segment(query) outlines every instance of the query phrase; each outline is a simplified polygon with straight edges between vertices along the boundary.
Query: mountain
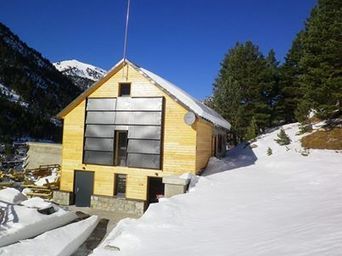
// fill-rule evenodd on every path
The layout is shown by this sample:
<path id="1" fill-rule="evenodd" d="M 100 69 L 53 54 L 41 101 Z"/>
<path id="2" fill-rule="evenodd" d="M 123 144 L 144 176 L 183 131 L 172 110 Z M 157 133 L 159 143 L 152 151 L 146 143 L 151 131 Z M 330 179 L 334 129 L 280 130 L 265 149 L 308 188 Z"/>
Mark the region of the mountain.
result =
<path id="1" fill-rule="evenodd" d="M 102 78 L 106 72 L 106 71 L 98 67 L 78 61 L 79 60 L 64 60 L 66 61 L 62 61 L 54 63 L 53 63 L 57 70 L 58 70 L 63 74 L 70 78 L 74 83 L 76 85 L 81 89 L 83 90 L 87 89 L 90 85 Z"/>
<path id="2" fill-rule="evenodd" d="M 0 22 L 0 125 L 0 138 L 16 138 L 26 136 L 42 139 L 51 139 L 56 140 L 61 132 L 61 128 L 54 125 L 53 118 L 58 112 L 82 92 L 70 79 L 57 70 L 51 62 L 45 58 L 37 51 L 26 44 L 6 26 Z"/>
<path id="3" fill-rule="evenodd" d="M 8 88 L 10 87 L 5 86 L 0 83 L 0 94 L 8 100 L 8 101 L 16 103 L 24 107 L 28 108 L 29 104 L 21 99 L 20 95 L 18 95 L 18 93 L 12 89 Z"/>

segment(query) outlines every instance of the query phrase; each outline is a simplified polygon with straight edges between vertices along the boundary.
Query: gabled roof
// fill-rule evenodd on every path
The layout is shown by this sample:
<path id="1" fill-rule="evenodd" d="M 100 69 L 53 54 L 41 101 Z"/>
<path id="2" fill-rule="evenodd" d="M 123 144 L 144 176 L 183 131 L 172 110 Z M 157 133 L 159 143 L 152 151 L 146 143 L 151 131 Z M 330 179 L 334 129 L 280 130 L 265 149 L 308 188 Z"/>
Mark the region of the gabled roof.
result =
<path id="1" fill-rule="evenodd" d="M 92 93 L 123 67 L 127 64 L 131 66 L 136 70 L 169 95 L 174 98 L 191 111 L 192 111 L 199 116 L 215 125 L 229 130 L 231 126 L 229 122 L 227 121 L 220 115 L 215 111 L 196 99 L 191 96 L 187 93 L 172 83 L 157 75 L 150 71 L 138 66 L 130 61 L 121 59 L 112 69 L 106 73 L 102 79 L 95 83 L 73 101 L 56 116 L 62 118 L 66 115 L 75 107 L 79 104 L 88 96 Z"/>

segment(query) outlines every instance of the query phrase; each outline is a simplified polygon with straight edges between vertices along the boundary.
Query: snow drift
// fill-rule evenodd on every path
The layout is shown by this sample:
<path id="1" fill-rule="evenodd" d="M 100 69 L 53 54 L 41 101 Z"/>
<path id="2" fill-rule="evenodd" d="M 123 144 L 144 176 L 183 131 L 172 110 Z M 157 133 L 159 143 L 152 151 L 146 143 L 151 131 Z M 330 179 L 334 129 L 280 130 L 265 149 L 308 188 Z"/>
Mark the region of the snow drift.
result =
<path id="1" fill-rule="evenodd" d="M 0 247 L 14 243 L 20 240 L 30 238 L 38 235 L 44 232 L 69 223 L 77 217 L 74 213 L 66 211 L 59 207 L 54 205 L 56 212 L 50 215 L 45 215 L 38 212 L 37 209 L 51 205 L 49 203 L 45 202 L 41 199 L 34 198 L 24 201 L 27 198 L 15 189 L 5 189 L 0 191 Z M 22 203 L 24 205 L 18 205 L 18 203 Z"/>
<path id="2" fill-rule="evenodd" d="M 322 150 L 311 150 L 309 154 L 303 155 L 299 140 L 302 136 L 297 136 L 298 124 L 291 124 L 283 127 L 293 142 L 287 147 L 278 145 L 274 140 L 279 130 L 274 131 L 260 137 L 252 146 L 241 145 L 230 152 L 223 160 L 211 159 L 204 176 L 200 177 L 196 185 L 189 193 L 162 200 L 159 204 L 153 204 L 139 220 L 122 220 L 95 251 L 92 255 L 125 255 L 154 256 L 194 255 L 198 256 L 235 255 L 289 255 L 293 256 L 314 255 L 340 256 L 342 252 L 342 175 L 342 163 L 341 152 Z M 269 146 L 272 150 L 272 155 L 266 154 Z"/>
<path id="3" fill-rule="evenodd" d="M 78 248 L 88 237 L 97 225 L 98 221 L 98 216 L 92 216 L 82 221 L 78 222 L 53 230 L 47 232 L 32 239 L 25 240 L 20 242 L 20 243 L 1 248 L 0 251 L 0 255 L 17 256 L 34 256 L 38 255 L 61 256 L 68 256 L 75 252 Z"/>
<path id="4" fill-rule="evenodd" d="M 0 191 L 0 201 L 4 202 L 2 203 L 16 204 L 20 203 L 28 198 L 16 189 L 12 188 L 6 188 L 1 190 Z"/>

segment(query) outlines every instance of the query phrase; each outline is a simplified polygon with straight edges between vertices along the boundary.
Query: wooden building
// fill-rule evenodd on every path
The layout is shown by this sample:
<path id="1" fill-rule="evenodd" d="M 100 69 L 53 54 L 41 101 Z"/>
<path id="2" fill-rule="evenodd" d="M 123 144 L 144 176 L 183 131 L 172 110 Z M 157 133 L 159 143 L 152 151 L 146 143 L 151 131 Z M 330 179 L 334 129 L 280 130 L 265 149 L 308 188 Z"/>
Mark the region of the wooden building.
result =
<path id="1" fill-rule="evenodd" d="M 197 174 L 206 166 L 210 157 L 214 155 L 221 156 L 225 151 L 225 134 L 231 125 L 218 114 L 171 83 L 155 74 L 127 60 L 121 60 L 101 79 L 79 96 L 57 115 L 63 120 L 63 135 L 62 166 L 60 190 L 75 195 L 76 205 L 85 206 L 90 205 L 94 206 L 95 202 L 104 198 L 111 200 L 119 200 L 120 207 L 124 209 L 123 203 L 128 201 L 141 203 L 145 206 L 150 202 L 155 201 L 157 196 L 163 193 L 162 177 L 187 173 Z"/>

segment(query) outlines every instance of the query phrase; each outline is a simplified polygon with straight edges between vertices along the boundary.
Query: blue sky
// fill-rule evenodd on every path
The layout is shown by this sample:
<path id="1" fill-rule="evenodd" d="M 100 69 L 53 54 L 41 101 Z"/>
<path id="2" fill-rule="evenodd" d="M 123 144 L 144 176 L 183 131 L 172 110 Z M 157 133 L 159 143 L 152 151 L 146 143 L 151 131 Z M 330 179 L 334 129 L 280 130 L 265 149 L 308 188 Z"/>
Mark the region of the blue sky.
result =
<path id="1" fill-rule="evenodd" d="M 264 55 L 272 48 L 276 51 L 277 57 L 281 62 L 287 52 L 296 33 L 303 28 L 304 23 L 316 1 L 312 0 L 175 0 L 131 0 L 131 12 L 129 28 L 128 51 L 128 58 L 137 64 L 154 72 L 173 82 L 197 98 L 202 99 L 211 94 L 212 90 L 212 85 L 220 67 L 220 63 L 228 49 L 234 46 L 237 41 L 243 42 L 250 39 L 259 46 Z M 30 46 L 36 49 L 52 62 L 68 59 L 75 59 L 107 69 L 111 67 L 122 58 L 124 26 L 127 0 L 99 0 L 95 1 L 81 0 L 60 0 L 56 1 L 36 0 L 26 1 L 18 0 L 2 1 L 0 8 L 0 20 Z"/>

